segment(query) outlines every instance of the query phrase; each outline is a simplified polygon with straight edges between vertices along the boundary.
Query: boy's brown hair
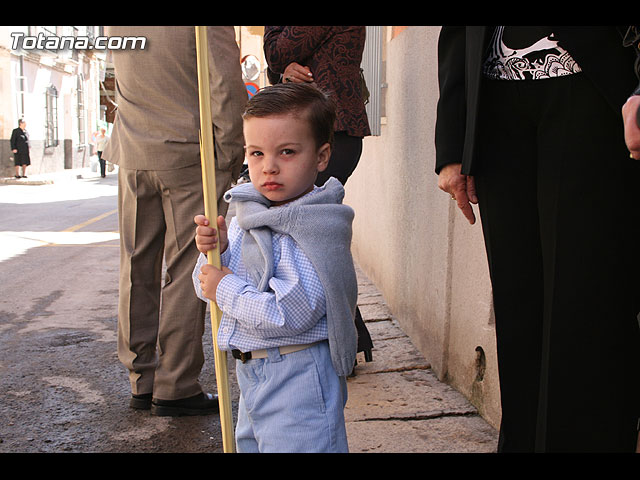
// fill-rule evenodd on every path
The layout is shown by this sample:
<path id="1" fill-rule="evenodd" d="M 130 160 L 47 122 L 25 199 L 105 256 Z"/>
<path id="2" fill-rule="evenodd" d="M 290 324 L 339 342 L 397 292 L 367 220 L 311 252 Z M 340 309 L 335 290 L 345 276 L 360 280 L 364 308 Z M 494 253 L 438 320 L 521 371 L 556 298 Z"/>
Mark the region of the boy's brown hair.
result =
<path id="1" fill-rule="evenodd" d="M 330 96 L 312 84 L 294 83 L 281 83 L 261 89 L 249 100 L 243 114 L 243 119 L 254 117 L 258 118 L 276 115 L 294 114 L 306 119 L 309 123 L 317 148 L 326 143 L 332 144 L 336 116 L 335 105 Z"/>

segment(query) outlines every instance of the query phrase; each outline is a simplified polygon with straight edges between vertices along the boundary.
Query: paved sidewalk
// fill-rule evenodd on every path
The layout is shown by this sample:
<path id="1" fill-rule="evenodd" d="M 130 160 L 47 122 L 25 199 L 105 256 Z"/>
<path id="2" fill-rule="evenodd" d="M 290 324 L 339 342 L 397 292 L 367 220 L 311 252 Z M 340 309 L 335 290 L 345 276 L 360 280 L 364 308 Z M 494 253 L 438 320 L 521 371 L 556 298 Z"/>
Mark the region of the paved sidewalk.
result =
<path id="1" fill-rule="evenodd" d="M 32 174 L 27 170 L 27 178 L 16 178 L 13 176 L 0 177 L 0 185 L 41 185 L 65 182 L 85 178 L 100 178 L 100 171 L 92 171 L 91 167 L 83 167 L 85 168 L 67 169 L 54 172 L 40 173 L 36 173 Z M 117 166 L 116 169 L 106 174 L 111 175 L 117 174 Z"/>
<path id="2" fill-rule="evenodd" d="M 363 354 L 359 353 L 355 376 L 348 379 L 349 397 L 345 413 L 351 453 L 494 453 L 497 445 L 497 432 L 479 414 L 464 396 L 451 387 L 439 381 L 430 368 L 429 364 L 414 346 L 393 317 L 381 294 L 361 270 L 357 269 L 359 284 L 359 307 L 374 342 L 373 361 L 365 363 Z"/>

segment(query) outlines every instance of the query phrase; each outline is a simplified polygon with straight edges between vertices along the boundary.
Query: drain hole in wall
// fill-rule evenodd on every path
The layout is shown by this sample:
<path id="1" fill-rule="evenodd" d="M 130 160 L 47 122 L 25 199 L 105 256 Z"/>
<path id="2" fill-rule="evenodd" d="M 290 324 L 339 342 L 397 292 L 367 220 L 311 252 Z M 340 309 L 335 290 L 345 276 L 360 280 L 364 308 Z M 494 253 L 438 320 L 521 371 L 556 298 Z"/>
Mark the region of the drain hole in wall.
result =
<path id="1" fill-rule="evenodd" d="M 477 346 L 475 350 L 476 354 L 475 364 L 476 372 L 476 381 L 482 381 L 484 377 L 486 369 L 486 359 L 484 351 L 481 346 Z"/>

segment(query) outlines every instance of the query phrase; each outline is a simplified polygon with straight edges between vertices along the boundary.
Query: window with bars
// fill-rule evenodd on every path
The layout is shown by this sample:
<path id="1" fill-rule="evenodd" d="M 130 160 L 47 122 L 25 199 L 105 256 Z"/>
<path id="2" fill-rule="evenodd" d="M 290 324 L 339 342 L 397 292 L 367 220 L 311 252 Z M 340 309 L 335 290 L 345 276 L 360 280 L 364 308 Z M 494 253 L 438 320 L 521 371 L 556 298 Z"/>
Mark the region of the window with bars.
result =
<path id="1" fill-rule="evenodd" d="M 16 104 L 17 118 L 24 118 L 25 114 L 25 86 L 27 78 L 24 74 L 24 56 L 19 56 L 16 68 L 17 68 L 15 79 L 17 83 L 16 86 L 16 98 L 15 96 Z"/>
<path id="2" fill-rule="evenodd" d="M 77 109 L 78 131 L 78 149 L 81 150 L 85 147 L 86 142 L 85 115 L 85 103 L 84 99 L 85 95 L 84 88 L 84 79 L 82 74 L 77 74 Z"/>
<path id="3" fill-rule="evenodd" d="M 39 29 L 38 33 L 42 33 L 45 37 L 55 37 L 59 35 L 58 28 L 57 26 L 43 26 L 39 27 L 35 27 Z M 51 54 L 57 54 L 57 51 L 45 48 L 45 50 Z"/>
<path id="4" fill-rule="evenodd" d="M 385 30 L 385 26 L 366 26 L 366 39 L 361 66 L 367 87 L 370 94 L 369 101 L 366 105 L 366 110 L 372 135 L 376 136 L 381 134 L 381 126 L 384 115 L 384 101 L 383 88 L 385 85 L 384 81 L 383 56 L 383 37 Z"/>
<path id="5" fill-rule="evenodd" d="M 56 87 L 52 85 L 45 90 L 45 147 L 54 147 L 58 145 L 58 120 L 57 105 L 58 93 Z"/>

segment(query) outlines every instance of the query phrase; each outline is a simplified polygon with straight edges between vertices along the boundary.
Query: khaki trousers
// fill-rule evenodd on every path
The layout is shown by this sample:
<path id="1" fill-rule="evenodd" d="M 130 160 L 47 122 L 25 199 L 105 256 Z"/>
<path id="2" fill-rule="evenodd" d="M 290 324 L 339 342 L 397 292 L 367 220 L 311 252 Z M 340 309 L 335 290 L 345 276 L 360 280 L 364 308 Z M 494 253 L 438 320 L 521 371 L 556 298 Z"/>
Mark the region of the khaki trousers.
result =
<path id="1" fill-rule="evenodd" d="M 199 253 L 196 248 L 194 216 L 204 212 L 201 172 L 202 167 L 198 164 L 187 168 L 160 171 L 119 169 L 120 278 L 119 285 L 118 344 L 118 358 L 128 368 L 132 394 L 152 393 L 155 398 L 170 400 L 190 397 L 202 391 L 198 379 L 204 360 L 202 341 L 206 304 L 197 298 L 194 292 L 191 275 Z M 218 199 L 227 190 L 232 175 L 216 172 Z M 220 214 L 226 214 L 226 203 L 219 207 Z"/>

